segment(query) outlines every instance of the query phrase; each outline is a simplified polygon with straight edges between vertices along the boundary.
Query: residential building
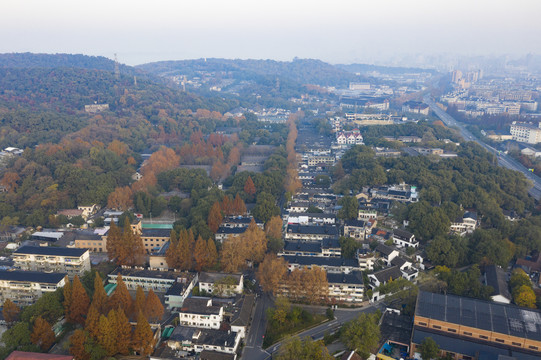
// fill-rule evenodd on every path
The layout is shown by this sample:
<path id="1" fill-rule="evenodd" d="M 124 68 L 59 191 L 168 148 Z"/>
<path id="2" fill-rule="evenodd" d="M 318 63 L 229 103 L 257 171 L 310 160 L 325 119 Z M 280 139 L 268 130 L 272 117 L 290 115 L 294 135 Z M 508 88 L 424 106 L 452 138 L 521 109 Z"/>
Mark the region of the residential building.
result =
<path id="1" fill-rule="evenodd" d="M 254 218 L 250 216 L 228 216 L 230 217 L 225 217 L 222 221 L 220 227 L 227 228 L 247 228 L 250 224 L 251 222 Z M 264 228 L 264 224 L 260 221 L 256 221 L 256 225 L 262 229 Z"/>
<path id="2" fill-rule="evenodd" d="M 357 257 L 361 271 L 373 270 L 374 269 L 374 265 L 376 260 L 375 253 L 371 251 L 368 249 L 363 249 L 363 248 L 357 250 Z"/>
<path id="3" fill-rule="evenodd" d="M 365 240 L 366 234 L 371 231 L 376 221 L 373 219 L 369 221 L 359 220 L 345 220 L 343 229 L 345 237 L 350 237 L 358 241 L 362 241 Z"/>
<path id="4" fill-rule="evenodd" d="M 462 235 L 473 232 L 476 228 L 478 224 L 477 216 L 478 215 L 474 212 L 469 211 L 464 213 L 463 217 L 451 223 L 450 229 L 451 231 Z"/>
<path id="5" fill-rule="evenodd" d="M 280 256 L 287 255 L 295 255 L 304 256 L 341 257 L 341 247 L 338 239 L 324 239 L 321 241 L 303 241 L 299 240 L 295 241 L 291 241 L 285 240 L 284 247 L 279 253 Z"/>
<path id="6" fill-rule="evenodd" d="M 9 299 L 19 306 L 31 305 L 45 293 L 49 292 L 53 292 L 65 285 L 65 281 L 66 273 L 50 273 L 30 271 L 22 271 L 18 270 L 12 271 L 0 270 L 0 302 L 3 304 L 5 300 Z"/>
<path id="7" fill-rule="evenodd" d="M 36 231 L 38 232 L 34 232 L 31 236 L 31 240 L 40 241 L 51 242 L 55 242 L 60 240 L 64 236 L 64 232 L 44 231 Z"/>
<path id="8" fill-rule="evenodd" d="M 247 227 L 224 227 L 220 226 L 216 234 L 215 235 L 215 240 L 220 243 L 224 242 L 223 241 L 242 234 L 247 230 Z"/>
<path id="9" fill-rule="evenodd" d="M 309 157 L 307 162 L 308 166 L 317 166 L 322 164 L 327 165 L 333 166 L 335 164 L 336 160 L 337 159 L 333 156 L 327 155 L 321 155 L 319 156 L 313 155 Z"/>
<path id="10" fill-rule="evenodd" d="M 108 227 L 101 232 L 83 231 L 74 231 L 75 237 L 74 243 L 76 248 L 81 249 L 88 249 L 93 252 L 107 252 L 107 237 Z"/>
<path id="11" fill-rule="evenodd" d="M 485 285 L 490 286 L 495 290 L 491 295 L 491 300 L 500 303 L 509 304 L 511 303 L 512 297 L 509 291 L 509 287 L 506 279 L 507 275 L 505 271 L 500 267 L 496 265 L 485 265 L 484 281 Z"/>
<path id="12" fill-rule="evenodd" d="M 248 327 L 250 323 L 251 318 L 252 310 L 255 304 L 255 294 L 247 294 L 249 295 L 238 296 L 235 298 L 235 302 L 230 307 L 226 307 L 225 314 L 229 319 L 229 324 L 231 327 L 231 331 L 235 332 L 240 334 L 241 338 L 245 337 L 247 333 Z"/>
<path id="13" fill-rule="evenodd" d="M 291 213 L 288 215 L 287 222 L 289 224 L 309 225 L 320 224 L 331 224 L 331 225 L 336 223 L 336 217 L 334 214 L 324 213 Z"/>
<path id="14" fill-rule="evenodd" d="M 244 279 L 243 274 L 214 273 L 208 272 L 201 272 L 199 275 L 199 290 L 218 296 L 230 297 L 236 294 L 242 294 L 244 287 Z"/>
<path id="15" fill-rule="evenodd" d="M 401 271 L 399 266 L 391 266 L 393 267 L 386 268 L 368 275 L 371 287 L 375 289 L 380 286 L 388 283 L 389 281 L 398 279 L 404 276 Z"/>
<path id="16" fill-rule="evenodd" d="M 146 269 L 139 267 L 135 268 L 119 267 L 108 275 L 109 283 L 116 284 L 118 274 L 120 274 L 124 283 L 129 290 L 136 290 L 139 286 L 146 292 L 151 289 L 157 293 L 165 293 L 164 302 L 168 308 L 180 307 L 185 299 L 190 295 L 193 288 L 198 280 L 198 274 L 190 272 L 168 271 L 158 271 Z"/>
<path id="17" fill-rule="evenodd" d="M 335 238 L 339 235 L 337 226 L 331 225 L 324 225 L 320 226 L 310 225 L 293 225 L 291 224 L 287 226 L 287 230 L 285 235 L 285 239 L 296 240 L 304 240 L 309 241 L 322 240 L 328 238 Z"/>
<path id="18" fill-rule="evenodd" d="M 364 291 L 364 285 L 361 271 L 353 271 L 347 274 L 343 273 L 327 273 L 327 279 L 329 290 L 328 296 L 331 301 L 351 303 L 359 303 L 363 301 Z"/>
<path id="19" fill-rule="evenodd" d="M 221 330 L 206 328 L 199 328 L 184 326 L 177 326 L 167 341 L 167 345 L 174 350 L 181 350 L 199 353 L 208 352 L 204 355 L 209 359 L 217 359 L 209 357 L 209 351 L 228 354 L 236 354 L 241 338 L 240 334 L 232 331 Z"/>
<path id="20" fill-rule="evenodd" d="M 414 318 L 414 330 L 411 342 L 410 357 L 419 352 L 419 346 L 425 338 L 430 337 L 439 345 L 442 354 L 449 354 L 455 359 L 474 359 L 479 358 L 479 354 L 489 354 L 496 359 L 512 358 L 519 359 L 532 359 L 541 357 L 541 311 L 527 308 L 458 296 L 429 293 L 420 290 L 418 295 Z"/>
<path id="21" fill-rule="evenodd" d="M 36 246 L 23 246 L 13 252 L 12 257 L 16 268 L 24 270 L 50 272 L 67 273 L 71 279 L 76 275 L 80 277 L 86 272 L 91 270 L 89 250 L 85 249 L 54 247 L 44 246 L 46 247 Z"/>
<path id="22" fill-rule="evenodd" d="M 74 360 L 75 358 L 70 355 L 49 354 L 43 353 L 29 352 L 23 351 L 13 351 L 5 360 Z"/>
<path id="23" fill-rule="evenodd" d="M 415 239 L 415 235 L 405 230 L 399 229 L 394 229 L 393 232 L 393 243 L 398 247 L 415 247 L 415 248 L 419 246 L 419 242 Z"/>
<path id="24" fill-rule="evenodd" d="M 395 186 L 384 186 L 376 188 L 371 189 L 371 197 L 378 199 L 385 199 L 389 200 L 409 203 L 418 201 L 418 194 L 415 186 L 401 185 Z"/>
<path id="25" fill-rule="evenodd" d="M 212 299 L 208 298 L 198 298 L 192 297 L 186 299 L 183 304 L 181 309 L 179 311 L 179 316 L 180 324 L 184 326 L 209 329 L 219 329 L 221 324 L 224 320 L 224 308 L 222 305 L 214 304 Z"/>
<path id="26" fill-rule="evenodd" d="M 348 273 L 360 269 L 358 261 L 354 259 L 350 259 L 335 257 L 302 256 L 283 255 L 284 260 L 288 263 L 288 269 L 291 271 L 305 267 L 310 268 L 317 266 L 330 273 Z"/>
<path id="27" fill-rule="evenodd" d="M 541 128 L 532 124 L 528 123 L 523 123 L 513 122 L 510 127 L 510 132 L 513 137 L 513 140 L 527 143 L 532 144 L 536 144 L 541 142 Z"/>
<path id="28" fill-rule="evenodd" d="M 405 102 L 402 106 L 402 112 L 407 112 L 420 114 L 424 115 L 428 115 L 429 113 L 429 107 L 428 105 L 421 102 L 413 101 L 407 101 L 409 102 Z"/>
<path id="29" fill-rule="evenodd" d="M 358 214 L 358 218 L 356 219 L 360 220 L 367 221 L 371 219 L 377 219 L 377 215 L 378 215 L 376 210 L 366 209 L 359 209 Z"/>
<path id="30" fill-rule="evenodd" d="M 388 266 L 390 266 L 393 259 L 400 255 L 399 251 L 390 247 L 380 243 L 380 244 L 377 245 L 376 250 L 380 255 L 387 265 Z"/>
<path id="31" fill-rule="evenodd" d="M 140 234 L 145 250 L 149 253 L 156 251 L 163 247 L 164 244 L 170 240 L 171 230 L 167 229 L 145 229 L 143 228 L 140 233 Z"/>

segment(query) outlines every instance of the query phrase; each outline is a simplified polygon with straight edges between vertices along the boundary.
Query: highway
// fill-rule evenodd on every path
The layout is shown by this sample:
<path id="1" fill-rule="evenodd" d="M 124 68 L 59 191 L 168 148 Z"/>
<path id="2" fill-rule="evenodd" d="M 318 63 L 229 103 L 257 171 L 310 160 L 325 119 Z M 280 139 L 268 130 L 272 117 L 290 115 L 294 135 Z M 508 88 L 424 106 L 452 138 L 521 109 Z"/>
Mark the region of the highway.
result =
<path id="1" fill-rule="evenodd" d="M 541 178 L 531 172 L 520 163 L 508 155 L 501 152 L 477 138 L 466 129 L 464 125 L 456 120 L 442 109 L 427 95 L 426 95 L 423 100 L 446 125 L 448 126 L 457 128 L 461 133 L 464 139 L 468 141 L 473 141 L 477 143 L 488 151 L 494 154 L 498 159 L 498 164 L 503 167 L 523 173 L 527 179 L 531 181 L 532 186 L 528 191 L 531 196 L 537 200 L 541 200 Z"/>

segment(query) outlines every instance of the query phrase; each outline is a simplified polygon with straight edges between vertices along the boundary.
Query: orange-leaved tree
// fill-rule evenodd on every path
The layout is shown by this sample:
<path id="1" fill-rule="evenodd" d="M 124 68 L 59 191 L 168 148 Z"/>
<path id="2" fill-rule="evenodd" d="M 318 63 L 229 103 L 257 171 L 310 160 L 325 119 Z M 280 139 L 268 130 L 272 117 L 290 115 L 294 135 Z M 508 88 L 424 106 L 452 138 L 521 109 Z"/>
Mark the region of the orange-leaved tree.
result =
<path id="1" fill-rule="evenodd" d="M 68 313 L 66 313 L 66 320 L 71 323 L 76 324 L 84 324 L 86 315 L 89 307 L 90 301 L 85 289 L 81 283 L 77 275 L 73 279 L 71 294 L 71 300 Z"/>
<path id="2" fill-rule="evenodd" d="M 55 335 L 51 325 L 39 315 L 34 321 L 33 330 L 30 339 L 33 344 L 39 346 L 42 351 L 47 351 L 52 345 L 55 341 Z"/>
<path id="3" fill-rule="evenodd" d="M 146 315 L 148 320 L 156 322 L 162 319 L 164 313 L 164 309 L 162 304 L 158 297 L 151 288 L 147 295 L 145 303 L 145 309 Z"/>
<path id="4" fill-rule="evenodd" d="M 18 321 L 20 312 L 21 309 L 14 303 L 9 299 L 6 299 L 3 305 L 2 312 L 2 313 L 7 324 L 10 325 L 17 321 Z"/>
<path id="5" fill-rule="evenodd" d="M 141 355 L 146 356 L 152 352 L 153 348 L 153 334 L 150 326 L 142 311 L 139 311 L 137 319 L 137 323 L 133 334 L 132 341 L 132 348 L 136 351 Z"/>
<path id="6" fill-rule="evenodd" d="M 257 270 L 256 276 L 261 285 L 262 289 L 265 291 L 271 292 L 275 295 L 278 294 L 280 285 L 282 284 L 287 274 L 288 270 L 287 263 L 282 257 L 278 257 L 273 254 L 267 254 Z"/>

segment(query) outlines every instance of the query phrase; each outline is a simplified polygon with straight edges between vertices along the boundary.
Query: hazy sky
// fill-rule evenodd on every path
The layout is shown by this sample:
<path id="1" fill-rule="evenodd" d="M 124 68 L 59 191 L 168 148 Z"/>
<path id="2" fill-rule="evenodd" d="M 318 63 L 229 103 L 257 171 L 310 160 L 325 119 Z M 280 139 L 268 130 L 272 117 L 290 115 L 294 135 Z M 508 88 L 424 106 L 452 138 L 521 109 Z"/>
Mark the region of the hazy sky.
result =
<path id="1" fill-rule="evenodd" d="M 465 55 L 541 53 L 541 1 L 535 0 L 490 1 L 486 0 L 358 0 L 354 1 L 256 0 L 156 0 L 152 1 L 96 0 L 91 1 L 73 0 L 3 0 L 0 9 L 0 52 L 79 53 L 112 57 L 116 52 L 120 62 L 133 65 L 152 61 L 212 57 L 290 60 L 296 56 L 303 58 L 317 58 L 334 63 L 371 62 L 407 54 L 425 54 L 454 53 Z"/>

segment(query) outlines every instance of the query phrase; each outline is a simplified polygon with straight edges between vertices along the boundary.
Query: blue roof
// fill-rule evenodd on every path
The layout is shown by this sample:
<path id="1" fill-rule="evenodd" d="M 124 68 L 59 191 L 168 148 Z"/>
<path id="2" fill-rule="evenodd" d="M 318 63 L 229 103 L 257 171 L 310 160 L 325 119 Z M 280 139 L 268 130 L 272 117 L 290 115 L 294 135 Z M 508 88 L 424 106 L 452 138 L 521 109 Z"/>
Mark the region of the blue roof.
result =
<path id="1" fill-rule="evenodd" d="M 34 254 L 39 255 L 58 256 L 79 257 L 83 255 L 84 253 L 89 251 L 88 249 L 72 248 L 57 247 L 47 246 L 23 246 L 13 252 L 16 254 Z"/>

